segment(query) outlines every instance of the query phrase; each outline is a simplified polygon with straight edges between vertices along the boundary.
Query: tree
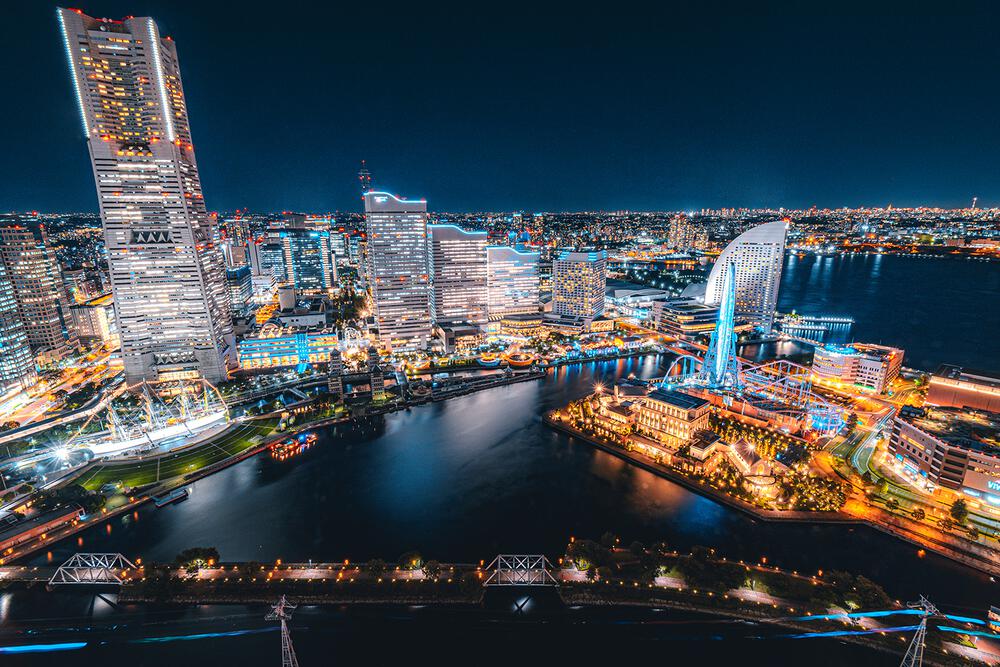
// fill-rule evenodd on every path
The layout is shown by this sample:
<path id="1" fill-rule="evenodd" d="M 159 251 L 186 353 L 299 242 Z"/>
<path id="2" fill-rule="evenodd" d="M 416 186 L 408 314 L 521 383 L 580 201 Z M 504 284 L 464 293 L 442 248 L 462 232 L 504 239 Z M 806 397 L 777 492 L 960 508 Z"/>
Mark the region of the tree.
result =
<path id="1" fill-rule="evenodd" d="M 408 570 L 413 570 L 420 569 L 424 563 L 422 557 L 417 551 L 410 551 L 401 555 L 398 560 L 398 564 L 401 569 Z"/>
<path id="2" fill-rule="evenodd" d="M 430 560 L 423 564 L 422 571 L 425 576 L 432 579 L 437 579 L 442 570 L 441 564 L 435 560 Z"/>
<path id="3" fill-rule="evenodd" d="M 629 550 L 635 557 L 640 558 L 645 554 L 645 547 L 642 542 L 637 541 L 633 541 L 629 546 Z"/>
<path id="4" fill-rule="evenodd" d="M 216 565 L 220 559 L 219 553 L 215 547 L 193 547 L 184 550 L 177 555 L 175 559 L 176 564 L 187 569 Z"/>
<path id="5" fill-rule="evenodd" d="M 968 518 L 969 512 L 967 504 L 965 500 L 959 497 L 952 505 L 949 513 L 956 523 L 961 524 Z"/>

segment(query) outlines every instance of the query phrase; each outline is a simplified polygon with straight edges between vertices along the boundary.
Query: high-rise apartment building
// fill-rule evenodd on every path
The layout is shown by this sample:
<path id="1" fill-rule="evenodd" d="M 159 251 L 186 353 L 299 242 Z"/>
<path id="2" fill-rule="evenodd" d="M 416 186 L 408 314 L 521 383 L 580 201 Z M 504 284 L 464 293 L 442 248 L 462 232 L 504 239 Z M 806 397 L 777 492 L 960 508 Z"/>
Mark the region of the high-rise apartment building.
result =
<path id="1" fill-rule="evenodd" d="M 606 262 L 607 256 L 605 251 L 577 252 L 563 251 L 553 261 L 552 277 L 553 297 L 553 313 L 561 316 L 577 318 L 594 318 L 603 314 L 605 306 L 606 276 Z"/>
<path id="2" fill-rule="evenodd" d="M 4 264 L 8 280 L 13 289 L 13 296 L 32 351 L 42 365 L 63 358 L 79 345 L 70 310 L 70 299 L 65 288 L 58 261 L 45 236 L 44 227 L 37 235 L 24 225 L 12 224 L 0 227 L 0 263 Z"/>
<path id="3" fill-rule="evenodd" d="M 0 395 L 10 388 L 28 389 L 37 382 L 36 370 L 27 336 L 18 315 L 17 303 L 14 297 L 14 289 L 8 279 L 4 265 L 0 261 Z"/>
<path id="4" fill-rule="evenodd" d="M 216 245 L 213 222 L 206 212 L 188 119 L 175 43 L 161 36 L 152 18 L 97 19 L 72 9 L 57 10 L 95 177 L 126 378 L 130 385 L 140 381 L 201 376 L 215 383 L 225 379 L 236 358 L 222 253 Z"/>
<path id="5" fill-rule="evenodd" d="M 539 311 L 540 297 L 539 258 L 541 253 L 524 251 L 508 246 L 488 246 L 487 251 L 487 276 L 488 310 L 489 317 L 494 320 L 510 315 L 535 313 Z"/>
<path id="6" fill-rule="evenodd" d="M 423 350 L 432 337 L 429 274 L 427 264 L 427 216 L 425 200 L 404 200 L 387 193 L 367 192 L 364 197 L 367 240 L 366 259 L 368 280 L 373 298 L 380 342 L 394 350 Z"/>
<path id="7" fill-rule="evenodd" d="M 433 321 L 439 325 L 466 323 L 480 326 L 487 322 L 487 231 L 466 231 L 454 225 L 444 224 L 427 225 L 430 236 L 429 266 L 431 279 L 431 307 Z"/>
<path id="8" fill-rule="evenodd" d="M 766 331 L 770 331 L 773 325 L 784 255 L 787 223 L 782 220 L 754 227 L 740 235 L 726 247 L 717 259 L 710 273 L 704 296 L 704 304 L 713 305 L 721 303 L 726 274 L 732 266 L 736 273 L 736 298 L 735 311 L 737 319 L 746 320 Z"/>

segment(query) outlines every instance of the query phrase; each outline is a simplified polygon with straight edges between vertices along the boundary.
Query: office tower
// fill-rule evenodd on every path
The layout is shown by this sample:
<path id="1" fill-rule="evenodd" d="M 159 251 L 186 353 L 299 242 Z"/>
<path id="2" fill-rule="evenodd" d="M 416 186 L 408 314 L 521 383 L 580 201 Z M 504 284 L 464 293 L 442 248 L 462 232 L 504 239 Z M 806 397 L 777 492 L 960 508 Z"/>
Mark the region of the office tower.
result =
<path id="1" fill-rule="evenodd" d="M 466 231 L 454 225 L 442 224 L 428 225 L 430 243 L 429 262 L 431 281 L 431 309 L 433 321 L 439 325 L 449 325 L 461 323 L 480 325 L 487 323 L 487 231 Z"/>
<path id="2" fill-rule="evenodd" d="M 708 238 L 707 227 L 697 224 L 682 214 L 671 219 L 668 232 L 668 246 L 679 250 L 702 249 L 707 246 Z"/>
<path id="3" fill-rule="evenodd" d="M 540 254 L 536 252 L 528 252 L 505 246 L 488 246 L 487 251 L 487 272 L 488 314 L 491 319 L 499 319 L 507 315 L 537 313 L 540 305 L 539 260 Z"/>
<path id="4" fill-rule="evenodd" d="M 112 295 L 108 293 L 71 306 L 70 308 L 75 326 L 81 341 L 91 345 L 96 344 L 106 345 L 112 349 L 119 347 L 120 341 L 115 315 Z"/>
<path id="5" fill-rule="evenodd" d="M 368 192 L 365 196 L 367 243 L 366 260 L 368 279 L 374 303 L 380 342 L 395 351 L 422 350 L 426 347 L 432 335 L 430 312 L 430 290 L 427 263 L 427 217 L 425 200 L 402 200 L 388 193 Z"/>
<path id="6" fill-rule="evenodd" d="M 606 251 L 580 252 L 562 251 L 553 262 L 552 276 L 553 290 L 553 314 L 577 318 L 594 318 L 603 314 L 606 288 Z"/>
<path id="7" fill-rule="evenodd" d="M 36 370 L 26 332 L 18 316 L 18 310 L 13 287 L 8 279 L 4 264 L 0 261 L 0 394 L 11 388 L 27 389 L 37 382 Z"/>
<path id="8" fill-rule="evenodd" d="M 48 246 L 43 227 L 38 236 L 25 226 L 14 224 L 0 227 L 0 260 L 5 266 L 8 281 L 12 287 L 19 318 L 23 325 L 32 351 L 42 365 L 63 358 L 79 345 L 69 308 L 70 301 L 54 251 Z"/>
<path id="9" fill-rule="evenodd" d="M 297 291 L 316 293 L 331 291 L 338 280 L 330 243 L 330 232 L 326 230 L 322 231 L 306 228 L 290 228 L 281 230 L 279 234 L 284 258 L 283 264 L 285 271 L 284 282 L 294 286 Z"/>
<path id="10" fill-rule="evenodd" d="M 349 260 L 348 235 L 342 231 L 332 230 L 330 234 L 330 242 L 331 250 L 335 258 L 335 262 L 345 263 Z"/>
<path id="11" fill-rule="evenodd" d="M 236 359 L 222 254 L 216 245 L 213 221 L 206 213 L 189 125 L 175 42 L 162 36 L 151 18 L 95 19 L 73 9 L 57 10 L 96 181 L 127 384 L 201 376 L 214 383 L 225 379 Z"/>
<path id="12" fill-rule="evenodd" d="M 230 299 L 230 305 L 233 312 L 241 312 L 248 308 L 253 299 L 253 288 L 252 275 L 249 266 L 244 265 L 233 268 L 226 268 L 226 279 L 228 291 Z"/>
<path id="13" fill-rule="evenodd" d="M 704 302 L 712 306 L 721 302 L 727 271 L 734 267 L 736 274 L 735 282 L 736 294 L 735 312 L 737 319 L 747 320 L 764 331 L 770 331 L 773 325 L 784 254 L 787 223 L 782 220 L 754 227 L 740 235 L 725 248 L 716 261 L 712 269 L 706 286 Z"/>

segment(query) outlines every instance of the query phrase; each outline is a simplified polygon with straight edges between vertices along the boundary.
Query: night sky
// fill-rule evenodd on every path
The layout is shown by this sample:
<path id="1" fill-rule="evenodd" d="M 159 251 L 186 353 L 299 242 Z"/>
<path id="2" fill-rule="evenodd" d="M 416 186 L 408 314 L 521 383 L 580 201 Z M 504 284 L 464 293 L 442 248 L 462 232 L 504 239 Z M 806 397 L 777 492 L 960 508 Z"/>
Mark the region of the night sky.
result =
<path id="1" fill-rule="evenodd" d="M 969 3 L 744 3 L 734 6 L 696 2 L 650 6 L 580 2 L 558 10 L 506 2 L 408 3 L 399 7 L 365 0 L 315 3 L 115 0 L 79 5 L 93 16 L 151 15 L 177 43 L 206 201 L 210 209 L 331 211 L 359 208 L 356 171 L 365 157 L 380 189 L 428 199 L 431 210 L 670 210 L 728 206 L 967 205 L 977 195 L 981 206 L 1000 205 L 1000 40 L 996 32 L 1000 10 Z M 96 196 L 53 4 L 30 0 L 5 5 L 0 40 L 5 57 L 0 210 L 95 211 Z"/>

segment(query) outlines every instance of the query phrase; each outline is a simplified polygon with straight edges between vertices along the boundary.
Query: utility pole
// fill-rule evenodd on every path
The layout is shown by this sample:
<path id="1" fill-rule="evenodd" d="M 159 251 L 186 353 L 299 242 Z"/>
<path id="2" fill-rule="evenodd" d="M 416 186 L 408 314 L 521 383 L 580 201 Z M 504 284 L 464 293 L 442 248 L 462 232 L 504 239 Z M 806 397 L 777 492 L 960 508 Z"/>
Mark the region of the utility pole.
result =
<path id="1" fill-rule="evenodd" d="M 927 621 L 929 617 L 939 615 L 939 610 L 925 597 L 921 595 L 919 601 L 915 603 L 910 603 L 906 606 L 910 608 L 923 610 L 923 614 L 917 630 L 910 644 L 901 664 L 901 667 L 922 667 L 923 663 L 923 658 L 926 641 Z"/>
<path id="2" fill-rule="evenodd" d="M 280 620 L 281 637 L 282 667 L 298 667 L 298 662 L 292 644 L 287 623 L 297 605 L 292 605 L 287 602 L 286 598 L 283 594 L 277 604 L 272 606 L 272 611 L 264 617 L 267 620 Z"/>

